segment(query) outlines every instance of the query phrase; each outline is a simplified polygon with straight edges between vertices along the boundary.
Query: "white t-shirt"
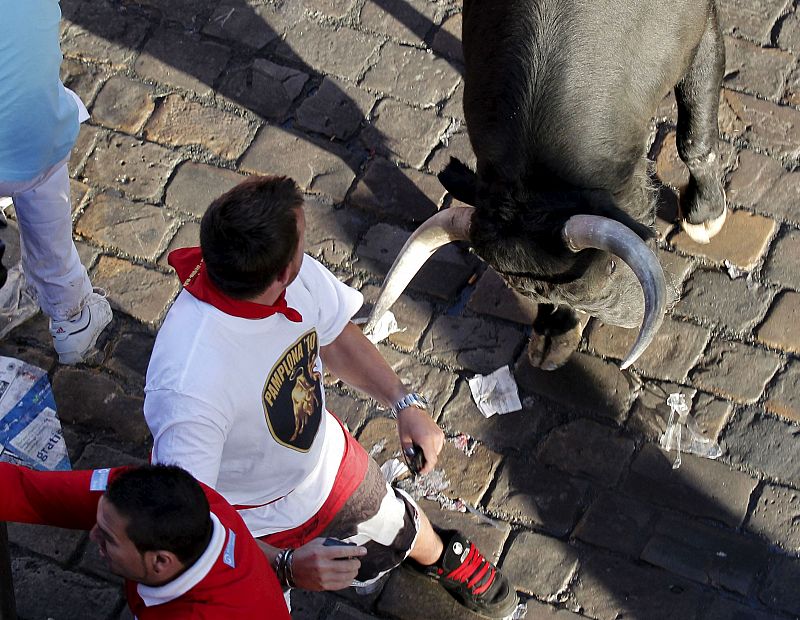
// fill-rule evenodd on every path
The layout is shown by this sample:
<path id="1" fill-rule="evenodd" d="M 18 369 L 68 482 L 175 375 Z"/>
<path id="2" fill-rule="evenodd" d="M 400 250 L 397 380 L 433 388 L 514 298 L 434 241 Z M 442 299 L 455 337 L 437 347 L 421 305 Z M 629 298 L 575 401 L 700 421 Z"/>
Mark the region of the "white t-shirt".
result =
<path id="1" fill-rule="evenodd" d="M 263 319 L 249 319 L 232 316 L 182 290 L 171 309 L 157 337 L 147 374 L 144 413 L 154 439 L 153 462 L 179 464 L 201 481 L 213 487 L 238 508 L 250 531 L 257 537 L 302 525 L 320 509 L 331 489 L 343 454 L 345 437 L 338 423 L 325 409 L 319 348 L 335 340 L 364 301 L 361 293 L 345 285 L 313 258 L 305 256 L 298 276 L 286 290 L 286 303 L 303 317 L 299 324 L 278 313 Z"/>

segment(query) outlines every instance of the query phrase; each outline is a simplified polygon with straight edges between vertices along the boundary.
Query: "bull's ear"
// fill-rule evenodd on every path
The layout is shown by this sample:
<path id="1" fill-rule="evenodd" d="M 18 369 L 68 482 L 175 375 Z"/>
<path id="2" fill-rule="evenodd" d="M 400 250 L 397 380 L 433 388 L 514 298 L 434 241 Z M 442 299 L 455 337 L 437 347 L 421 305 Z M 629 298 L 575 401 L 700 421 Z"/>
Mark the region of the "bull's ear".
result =
<path id="1" fill-rule="evenodd" d="M 456 158 L 451 157 L 449 162 L 441 172 L 437 175 L 439 180 L 445 188 L 453 197 L 462 202 L 472 206 L 476 205 L 477 181 L 477 174 Z"/>
<path id="2" fill-rule="evenodd" d="M 581 190 L 581 213 L 606 217 L 618 221 L 635 232 L 640 238 L 646 241 L 654 237 L 655 233 L 654 229 L 634 218 L 629 214 L 618 206 L 612 195 L 607 190 Z"/>

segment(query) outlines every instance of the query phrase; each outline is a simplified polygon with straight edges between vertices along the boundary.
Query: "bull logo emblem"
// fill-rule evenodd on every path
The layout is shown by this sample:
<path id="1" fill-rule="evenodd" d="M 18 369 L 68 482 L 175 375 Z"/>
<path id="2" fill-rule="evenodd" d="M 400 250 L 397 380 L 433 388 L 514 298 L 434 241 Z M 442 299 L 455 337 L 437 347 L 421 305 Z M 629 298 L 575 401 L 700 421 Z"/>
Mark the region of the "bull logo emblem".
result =
<path id="1" fill-rule="evenodd" d="M 316 331 L 312 330 L 302 336 L 281 354 L 267 377 L 262 394 L 265 418 L 271 434 L 276 441 L 284 446 L 304 453 L 310 449 L 321 423 L 323 410 L 322 379 L 317 366 L 319 356 Z"/>
<path id="2" fill-rule="evenodd" d="M 294 441 L 304 430 L 307 422 L 315 410 L 319 409 L 321 405 L 316 393 L 316 389 L 320 381 L 320 373 L 313 368 L 316 362 L 316 353 L 309 356 L 308 364 L 304 366 L 296 366 L 289 379 L 295 381 L 291 393 L 291 397 L 294 414 L 295 430 L 289 441 Z"/>

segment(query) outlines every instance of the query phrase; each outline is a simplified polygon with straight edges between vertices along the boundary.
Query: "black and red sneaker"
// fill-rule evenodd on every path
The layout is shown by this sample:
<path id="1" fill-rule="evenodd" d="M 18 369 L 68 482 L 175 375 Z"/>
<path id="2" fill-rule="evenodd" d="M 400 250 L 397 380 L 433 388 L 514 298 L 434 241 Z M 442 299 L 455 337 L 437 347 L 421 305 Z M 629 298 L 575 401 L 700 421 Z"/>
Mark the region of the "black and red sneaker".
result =
<path id="1" fill-rule="evenodd" d="M 487 559 L 470 540 L 455 530 L 437 531 L 444 543 L 444 552 L 436 564 L 429 566 L 423 566 L 411 560 L 406 562 L 409 567 L 436 580 L 455 598 L 466 607 L 482 616 L 493 619 L 510 618 L 518 606 L 519 600 L 516 592 L 502 573 Z"/>

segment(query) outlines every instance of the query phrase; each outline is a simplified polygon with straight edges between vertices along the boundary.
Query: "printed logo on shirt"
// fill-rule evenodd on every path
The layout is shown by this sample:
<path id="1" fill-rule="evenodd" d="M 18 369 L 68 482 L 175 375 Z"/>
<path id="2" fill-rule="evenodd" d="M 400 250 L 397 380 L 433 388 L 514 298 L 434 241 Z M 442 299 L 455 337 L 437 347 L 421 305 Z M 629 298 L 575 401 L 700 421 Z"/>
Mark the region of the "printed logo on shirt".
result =
<path id="1" fill-rule="evenodd" d="M 234 551 L 235 547 L 235 543 L 236 537 L 234 531 L 229 529 L 228 532 L 229 534 L 228 541 L 223 554 L 223 562 L 232 568 L 235 568 Z"/>
<path id="2" fill-rule="evenodd" d="M 301 452 L 307 452 L 312 445 L 322 419 L 322 395 L 321 376 L 315 367 L 318 356 L 318 342 L 316 330 L 312 330 L 300 338 L 283 353 L 268 375 L 262 394 L 266 421 L 273 437 L 278 443 Z"/>

